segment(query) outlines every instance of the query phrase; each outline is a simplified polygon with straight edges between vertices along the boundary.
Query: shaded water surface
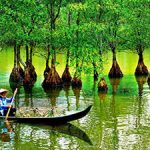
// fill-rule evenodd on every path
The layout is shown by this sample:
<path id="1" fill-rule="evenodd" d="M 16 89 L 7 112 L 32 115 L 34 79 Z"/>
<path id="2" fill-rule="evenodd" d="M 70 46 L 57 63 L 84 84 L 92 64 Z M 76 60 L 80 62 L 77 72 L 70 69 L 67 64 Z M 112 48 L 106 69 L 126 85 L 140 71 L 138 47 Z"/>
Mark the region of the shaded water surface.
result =
<path id="1" fill-rule="evenodd" d="M 109 89 L 107 93 L 97 93 L 97 82 L 93 81 L 92 77 L 88 76 L 83 76 L 83 85 L 82 89 L 73 89 L 70 87 L 48 91 L 44 91 L 41 85 L 43 78 L 42 72 L 45 69 L 40 66 L 41 59 L 35 57 L 34 61 L 38 74 L 38 79 L 31 91 L 25 91 L 23 87 L 19 89 L 16 97 L 15 104 L 17 108 L 26 106 L 27 107 L 59 107 L 64 109 L 69 112 L 75 112 L 82 109 L 91 104 L 93 105 L 92 109 L 88 115 L 81 119 L 62 126 L 50 126 L 38 124 L 33 125 L 31 124 L 20 124 L 13 122 L 7 124 L 2 120 L 0 120 L 0 149 L 21 150 L 50 150 L 48 149 L 55 150 L 66 149 L 73 150 L 77 149 L 86 150 L 84 149 L 97 150 L 101 149 L 104 150 L 148 150 L 150 146 L 150 88 L 146 82 L 147 78 L 143 77 L 136 78 L 130 73 L 136 66 L 136 62 L 131 62 L 134 64 L 129 72 L 123 65 L 128 57 L 124 54 L 124 59 L 120 60 L 121 68 L 124 68 L 125 76 L 121 79 L 108 79 L 107 75 L 105 76 Z M 9 83 L 9 75 L 11 71 L 11 67 L 13 66 L 10 53 L 8 53 L 8 58 L 0 56 L 0 77 L 0 87 L 10 89 L 9 96 L 13 95 Z M 111 63 L 107 63 L 107 70 L 109 70 Z M 66 64 L 61 64 L 58 68 L 63 68 Z M 7 52 L 3 52 L 3 56 L 7 56 Z M 150 66 L 150 62 L 146 61 L 145 63 Z M 6 59 L 10 60 L 11 63 L 7 63 Z M 6 62 L 5 66 L 2 65 Z"/>

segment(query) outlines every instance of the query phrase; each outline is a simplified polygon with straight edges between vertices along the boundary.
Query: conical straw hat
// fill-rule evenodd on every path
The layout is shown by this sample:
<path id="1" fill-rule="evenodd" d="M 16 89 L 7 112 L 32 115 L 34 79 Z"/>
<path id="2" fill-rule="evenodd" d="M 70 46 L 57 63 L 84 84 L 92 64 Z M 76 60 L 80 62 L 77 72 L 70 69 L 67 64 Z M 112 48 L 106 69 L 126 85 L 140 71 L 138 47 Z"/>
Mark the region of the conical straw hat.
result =
<path id="1" fill-rule="evenodd" d="M 8 90 L 4 89 L 0 89 L 0 94 L 4 92 L 8 92 Z"/>

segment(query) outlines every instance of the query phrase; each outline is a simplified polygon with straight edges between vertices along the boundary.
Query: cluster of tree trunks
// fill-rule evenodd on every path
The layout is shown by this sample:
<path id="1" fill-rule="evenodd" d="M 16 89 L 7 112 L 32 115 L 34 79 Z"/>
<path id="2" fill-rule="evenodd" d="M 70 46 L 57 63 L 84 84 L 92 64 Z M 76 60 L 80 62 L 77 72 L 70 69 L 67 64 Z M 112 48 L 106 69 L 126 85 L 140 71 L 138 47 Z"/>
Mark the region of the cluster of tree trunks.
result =
<path id="1" fill-rule="evenodd" d="M 10 80 L 9 78 L 10 84 L 11 86 L 15 86 L 17 87 L 22 85 L 26 88 L 32 88 L 36 80 L 37 76 L 37 74 L 36 74 L 34 66 L 32 64 L 32 49 L 30 49 L 31 52 L 30 55 L 30 60 L 28 54 L 29 54 L 28 51 L 29 49 L 27 47 L 26 50 L 26 63 L 23 63 L 20 57 L 20 47 L 22 46 L 15 44 L 14 49 L 14 69 L 13 67 L 12 71 L 10 75 Z M 24 70 L 21 68 L 20 63 L 24 66 Z"/>

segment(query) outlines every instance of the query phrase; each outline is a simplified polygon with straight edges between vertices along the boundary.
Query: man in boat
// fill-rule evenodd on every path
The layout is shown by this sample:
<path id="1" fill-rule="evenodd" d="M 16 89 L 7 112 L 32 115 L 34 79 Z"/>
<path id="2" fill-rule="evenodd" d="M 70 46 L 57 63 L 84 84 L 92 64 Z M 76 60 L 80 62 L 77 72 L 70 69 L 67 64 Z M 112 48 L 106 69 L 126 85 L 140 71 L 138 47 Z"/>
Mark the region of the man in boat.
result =
<path id="1" fill-rule="evenodd" d="M 6 116 L 7 113 L 9 108 L 10 108 L 10 111 L 9 116 L 14 116 L 16 111 L 16 109 L 12 107 L 13 106 L 8 104 L 11 103 L 13 98 L 14 97 L 8 98 L 5 96 L 8 94 L 8 90 L 4 89 L 0 89 L 0 116 Z"/>

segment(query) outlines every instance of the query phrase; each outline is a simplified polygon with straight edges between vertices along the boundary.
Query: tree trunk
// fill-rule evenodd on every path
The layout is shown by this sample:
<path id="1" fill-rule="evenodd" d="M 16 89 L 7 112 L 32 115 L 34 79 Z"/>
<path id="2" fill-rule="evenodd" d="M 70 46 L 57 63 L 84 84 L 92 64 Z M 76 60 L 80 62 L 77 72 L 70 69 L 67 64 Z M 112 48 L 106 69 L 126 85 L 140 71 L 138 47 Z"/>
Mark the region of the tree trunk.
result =
<path id="1" fill-rule="evenodd" d="M 43 82 L 42 84 L 43 88 L 48 88 L 60 86 L 62 85 L 62 81 L 59 75 L 56 70 L 55 66 L 56 60 L 56 49 L 54 45 L 53 33 L 55 30 L 55 23 L 58 16 L 60 12 L 60 8 L 61 6 L 62 0 L 61 0 L 59 5 L 58 8 L 57 15 L 55 12 L 56 10 L 54 8 L 55 1 L 53 1 L 51 0 L 50 3 L 50 11 L 48 10 L 49 11 L 50 23 L 51 40 L 50 42 L 51 42 L 52 55 L 51 68 L 48 73 L 45 77 Z"/>
<path id="2" fill-rule="evenodd" d="M 118 78 L 123 77 L 123 75 L 118 63 L 116 59 L 116 55 L 115 48 L 112 48 L 113 57 L 112 66 L 109 72 L 108 76 L 111 78 Z"/>
<path id="3" fill-rule="evenodd" d="M 47 48 L 47 54 L 46 63 L 46 67 L 44 71 L 44 78 L 46 78 L 46 77 L 50 71 L 49 63 L 50 53 L 50 45 L 48 45 Z"/>
<path id="4" fill-rule="evenodd" d="M 32 58 L 33 50 L 33 46 L 31 44 L 30 49 L 30 51 L 29 60 L 32 65 Z"/>
<path id="5" fill-rule="evenodd" d="M 34 66 L 33 67 L 32 63 L 28 62 L 27 64 L 26 62 L 25 75 L 23 82 L 24 88 L 32 88 L 33 87 L 35 82 L 36 82 L 37 76 L 37 74 L 36 74 Z"/>
<path id="6" fill-rule="evenodd" d="M 81 68 L 82 68 L 81 66 L 79 70 L 79 31 L 77 28 L 76 33 L 76 41 L 77 45 L 76 56 L 76 70 L 74 76 L 72 80 L 72 87 L 82 87 L 81 74 Z M 80 12 L 78 12 L 77 17 L 76 23 L 79 28 L 80 20 Z"/>
<path id="7" fill-rule="evenodd" d="M 94 75 L 94 79 L 95 81 L 98 80 L 98 73 L 96 68 L 96 64 L 97 63 L 93 62 Z"/>
<path id="8" fill-rule="evenodd" d="M 138 76 L 146 75 L 147 77 L 148 73 L 148 70 L 144 63 L 143 58 L 143 53 L 141 52 L 138 54 L 139 56 L 138 64 L 135 71 L 135 75 Z"/>
<path id="9" fill-rule="evenodd" d="M 148 76 L 147 82 L 150 88 L 150 73 Z"/>
<path id="10" fill-rule="evenodd" d="M 15 43 L 14 48 L 14 67 L 17 67 L 17 47 Z"/>
<path id="11" fill-rule="evenodd" d="M 21 68 L 20 63 L 20 50 L 21 46 L 19 44 L 17 47 L 17 67 L 19 71 L 21 77 L 21 81 L 24 77 L 24 70 Z"/>
<path id="12" fill-rule="evenodd" d="M 74 76 L 72 80 L 72 84 L 71 82 L 72 86 L 73 87 L 75 87 L 73 88 L 78 87 L 78 88 L 82 87 L 81 74 L 81 72 L 82 64 L 79 70 L 79 62 L 77 61 L 79 61 L 77 57 L 76 59 L 76 70 Z"/>
<path id="13" fill-rule="evenodd" d="M 27 45 L 26 47 L 26 61 L 25 74 L 24 78 L 23 83 L 25 89 L 32 89 L 32 86 L 33 88 L 35 81 L 36 83 L 37 75 L 35 71 L 35 69 L 32 63 L 32 48 L 34 47 L 30 46 L 30 51 L 29 52 L 29 48 Z"/>
<path id="14" fill-rule="evenodd" d="M 13 89 L 13 86 L 16 86 L 17 87 L 22 84 L 23 79 L 24 75 L 24 72 L 20 65 L 19 61 L 20 59 L 20 45 L 16 45 L 16 44 L 15 42 L 14 49 L 14 68 L 13 68 L 11 73 L 10 76 L 9 80 L 11 85 L 10 85 Z"/>
<path id="15" fill-rule="evenodd" d="M 65 85 L 70 85 L 72 79 L 71 75 L 69 71 L 69 65 L 70 51 L 69 50 L 70 46 L 70 42 L 68 40 L 69 47 L 68 45 L 66 60 L 66 67 L 62 75 L 62 80 Z M 70 24 L 71 20 L 71 11 L 69 11 L 68 14 L 68 26 L 70 29 L 71 22 Z"/>
<path id="16" fill-rule="evenodd" d="M 29 49 L 27 44 L 26 46 L 26 63 L 30 62 L 29 61 Z"/>
<path id="17" fill-rule="evenodd" d="M 67 51 L 67 54 L 66 58 L 67 56 L 66 61 L 66 67 L 62 75 L 62 81 L 66 84 L 70 84 L 72 78 L 71 75 L 69 71 L 69 56 L 70 58 L 69 53 L 69 48 Z"/>

